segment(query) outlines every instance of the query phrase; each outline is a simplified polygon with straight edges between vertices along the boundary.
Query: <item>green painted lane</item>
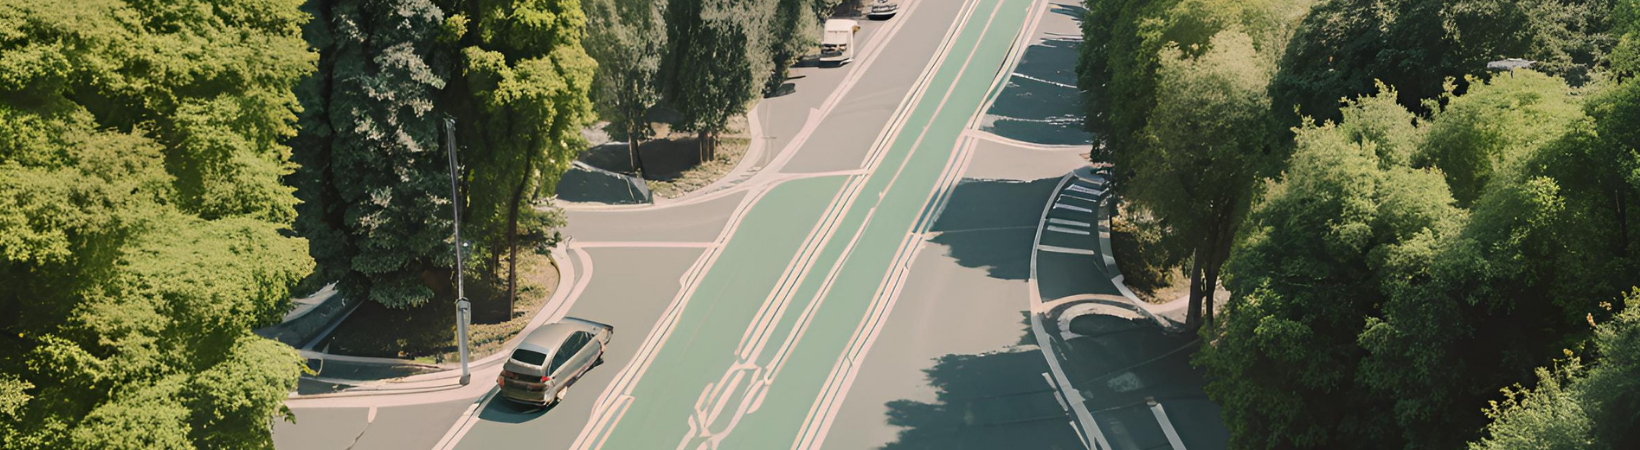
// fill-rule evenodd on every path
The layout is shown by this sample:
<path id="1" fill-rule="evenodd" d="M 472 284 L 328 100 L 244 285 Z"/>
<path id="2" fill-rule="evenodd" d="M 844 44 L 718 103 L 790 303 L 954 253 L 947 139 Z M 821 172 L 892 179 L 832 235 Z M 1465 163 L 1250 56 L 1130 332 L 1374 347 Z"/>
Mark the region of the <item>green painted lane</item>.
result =
<path id="1" fill-rule="evenodd" d="M 844 181 L 841 176 L 790 181 L 779 185 L 762 198 L 746 216 L 719 257 L 719 261 L 699 283 L 672 332 L 660 348 L 643 378 L 632 390 L 633 402 L 603 448 L 616 449 L 672 449 L 689 431 L 687 418 L 703 387 L 717 380 L 724 368 L 735 362 L 733 351 L 763 300 L 774 288 L 785 268 Z"/>
<path id="2" fill-rule="evenodd" d="M 946 58 L 946 63 L 900 134 L 862 196 L 862 200 L 882 195 L 880 202 L 857 202 L 849 216 L 873 215 L 802 336 L 785 361 L 758 411 L 744 416 L 718 449 L 758 449 L 787 446 L 803 432 L 804 423 L 839 359 L 843 355 L 883 282 L 888 277 L 896 251 L 923 211 L 925 203 L 957 145 L 963 129 L 981 105 L 1011 45 L 1028 16 L 1030 0 L 1003 0 L 980 2 L 956 46 Z M 794 301 L 813 299 L 825 280 L 821 274 L 832 269 L 829 264 L 813 269 Z M 827 255 L 840 253 L 849 240 L 835 238 L 828 244 Z M 904 167 L 891 187 L 887 184 L 900 164 Z M 948 89 L 951 93 L 942 109 L 938 104 Z M 788 314 L 785 321 L 797 321 L 797 314 Z M 835 263 L 836 257 L 823 259 Z"/>
<path id="3" fill-rule="evenodd" d="M 810 267 L 798 269 L 805 275 L 767 335 L 767 343 L 746 362 L 735 353 L 764 303 L 779 287 L 785 268 L 804 246 L 804 239 L 822 217 L 835 195 L 846 190 L 843 176 L 786 182 L 756 203 L 692 295 L 672 333 L 664 340 L 648 370 L 631 390 L 632 402 L 613 427 L 602 449 L 693 449 L 714 440 L 717 448 L 785 448 L 798 438 L 813 405 L 890 269 L 891 260 L 922 211 L 966 124 L 978 111 L 1029 11 L 1030 0 L 978 0 L 941 64 L 876 169 L 869 174 Z M 766 391 L 747 388 L 763 380 L 781 355 L 779 371 Z M 815 308 L 798 342 L 790 339 L 809 308 Z M 835 269 L 837 278 L 822 296 L 821 287 Z"/>

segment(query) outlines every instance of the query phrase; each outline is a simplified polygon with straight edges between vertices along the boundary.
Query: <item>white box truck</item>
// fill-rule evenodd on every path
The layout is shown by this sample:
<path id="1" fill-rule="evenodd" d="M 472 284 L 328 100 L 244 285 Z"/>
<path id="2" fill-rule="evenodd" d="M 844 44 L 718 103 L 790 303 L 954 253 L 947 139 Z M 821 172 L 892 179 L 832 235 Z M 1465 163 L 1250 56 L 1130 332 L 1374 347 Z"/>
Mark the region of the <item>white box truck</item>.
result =
<path id="1" fill-rule="evenodd" d="M 824 31 L 821 42 L 820 62 L 825 63 L 842 64 L 852 61 L 855 55 L 854 37 L 859 28 L 856 20 L 830 19 L 825 22 Z"/>

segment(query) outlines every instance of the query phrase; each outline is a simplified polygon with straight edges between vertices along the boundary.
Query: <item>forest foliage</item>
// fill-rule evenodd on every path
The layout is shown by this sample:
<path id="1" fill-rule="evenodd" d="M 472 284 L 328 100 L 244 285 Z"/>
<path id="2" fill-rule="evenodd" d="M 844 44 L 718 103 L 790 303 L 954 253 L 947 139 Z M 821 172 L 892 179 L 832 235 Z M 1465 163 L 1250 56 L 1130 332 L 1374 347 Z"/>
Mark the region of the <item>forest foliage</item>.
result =
<path id="1" fill-rule="evenodd" d="M 1635 82 L 1636 2 L 1533 0 L 1247 2 L 1204 9 L 1209 0 L 1088 0 L 1079 73 L 1097 157 L 1116 164 L 1116 191 L 1135 213 L 1152 217 L 1166 239 L 1153 251 L 1178 252 L 1190 267 L 1193 300 L 1220 278 L 1232 296 L 1216 318 L 1209 302 L 1190 308 L 1206 344 L 1194 359 L 1209 375 L 1208 395 L 1222 406 L 1233 448 L 1637 448 L 1640 387 L 1632 381 L 1637 297 L 1624 294 L 1640 283 L 1630 205 L 1640 193 L 1640 82 Z M 1529 69 L 1488 73 L 1487 62 L 1514 57 L 1538 61 Z"/>
<path id="2" fill-rule="evenodd" d="M 0 0 L 0 286 L 0 421 L 0 447 L 11 449 L 84 448 L 115 449 L 270 448 L 269 420 L 284 416 L 282 402 L 304 367 L 293 349 L 250 333 L 250 328 L 279 320 L 290 303 L 290 289 L 314 267 L 305 241 L 290 232 L 298 201 L 280 178 L 293 171 L 287 140 L 295 133 L 297 102 L 291 88 L 314 70 L 315 59 L 299 33 L 307 17 L 293 0 L 224 3 L 186 0 L 158 2 Z"/>

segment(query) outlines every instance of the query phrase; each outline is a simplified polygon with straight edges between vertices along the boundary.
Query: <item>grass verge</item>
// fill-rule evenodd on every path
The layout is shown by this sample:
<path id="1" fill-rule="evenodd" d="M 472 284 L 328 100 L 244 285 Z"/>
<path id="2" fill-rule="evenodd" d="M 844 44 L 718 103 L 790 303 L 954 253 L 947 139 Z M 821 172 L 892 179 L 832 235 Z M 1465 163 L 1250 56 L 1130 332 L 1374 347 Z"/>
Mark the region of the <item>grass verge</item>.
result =
<path id="1" fill-rule="evenodd" d="M 391 309 L 374 302 L 365 302 L 316 347 L 332 354 L 408 359 L 433 364 L 458 360 L 455 342 L 455 311 L 453 299 L 444 298 L 415 308 Z M 494 353 L 529 323 L 552 295 L 560 275 L 554 262 L 546 255 L 533 252 L 520 252 L 519 295 L 509 314 L 502 314 L 506 309 L 505 285 L 495 286 L 487 281 L 473 280 L 468 283 L 469 297 L 474 305 L 474 322 L 469 327 L 469 347 L 474 360 Z"/>

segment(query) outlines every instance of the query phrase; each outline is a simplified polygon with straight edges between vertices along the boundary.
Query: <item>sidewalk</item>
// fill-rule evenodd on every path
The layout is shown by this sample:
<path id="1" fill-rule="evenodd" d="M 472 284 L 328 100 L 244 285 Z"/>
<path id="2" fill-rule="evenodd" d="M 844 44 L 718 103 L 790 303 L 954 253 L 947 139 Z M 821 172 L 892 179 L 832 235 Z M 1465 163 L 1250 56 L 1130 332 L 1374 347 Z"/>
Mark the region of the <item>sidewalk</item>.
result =
<path id="1" fill-rule="evenodd" d="M 460 383 L 461 371 L 459 361 L 430 365 L 407 360 L 336 355 L 309 350 L 300 350 L 317 375 L 305 375 L 285 403 L 292 408 L 378 406 L 397 406 L 436 403 L 477 398 L 491 389 L 511 348 L 515 347 L 528 333 L 546 323 L 560 319 L 566 312 L 578 281 L 576 264 L 562 244 L 551 252 L 560 269 L 559 284 L 536 317 L 494 354 L 470 361 L 469 366 L 470 377 L 467 386 Z"/>

